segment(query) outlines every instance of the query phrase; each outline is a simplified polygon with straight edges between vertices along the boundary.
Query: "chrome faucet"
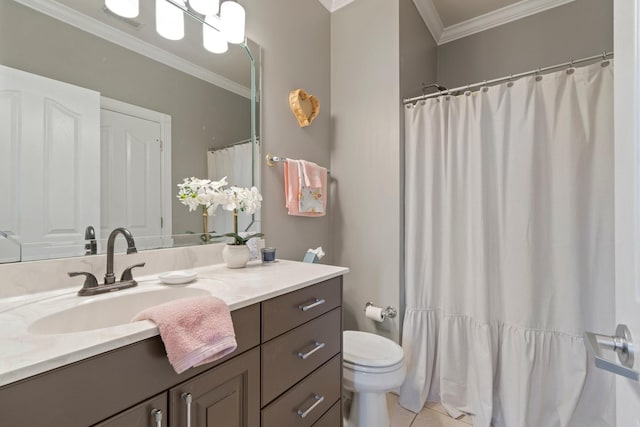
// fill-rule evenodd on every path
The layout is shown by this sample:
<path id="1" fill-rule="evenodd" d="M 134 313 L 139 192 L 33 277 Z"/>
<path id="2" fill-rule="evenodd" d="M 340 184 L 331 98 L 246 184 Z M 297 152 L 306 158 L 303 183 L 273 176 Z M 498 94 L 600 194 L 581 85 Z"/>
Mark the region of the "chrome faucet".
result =
<path id="1" fill-rule="evenodd" d="M 85 281 L 82 288 L 78 291 L 78 295 L 83 296 L 94 295 L 118 290 L 137 286 L 137 282 L 133 278 L 132 273 L 132 269 L 138 267 L 143 267 L 146 263 L 141 263 L 130 266 L 125 269 L 121 276 L 120 281 L 116 281 L 113 269 L 114 260 L 115 240 L 118 234 L 122 234 L 125 238 L 127 242 L 127 254 L 137 253 L 133 236 L 129 230 L 121 227 L 113 230 L 108 237 L 107 248 L 107 260 L 106 273 L 104 277 L 104 283 L 98 284 L 96 278 L 93 274 L 86 272 L 72 272 L 68 273 L 70 277 L 81 275 L 85 275 Z"/>

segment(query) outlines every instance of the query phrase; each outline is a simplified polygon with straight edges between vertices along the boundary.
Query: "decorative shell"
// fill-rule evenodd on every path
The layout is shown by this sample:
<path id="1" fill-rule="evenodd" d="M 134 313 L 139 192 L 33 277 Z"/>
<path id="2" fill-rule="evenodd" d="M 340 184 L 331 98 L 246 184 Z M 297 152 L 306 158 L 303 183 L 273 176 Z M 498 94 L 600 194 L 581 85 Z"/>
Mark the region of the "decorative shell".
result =
<path id="1" fill-rule="evenodd" d="M 318 114 L 320 109 L 320 104 L 318 99 L 314 95 L 309 95 L 302 89 L 298 89 L 290 92 L 289 97 L 289 103 L 291 110 L 298 121 L 300 127 L 308 127 Z"/>

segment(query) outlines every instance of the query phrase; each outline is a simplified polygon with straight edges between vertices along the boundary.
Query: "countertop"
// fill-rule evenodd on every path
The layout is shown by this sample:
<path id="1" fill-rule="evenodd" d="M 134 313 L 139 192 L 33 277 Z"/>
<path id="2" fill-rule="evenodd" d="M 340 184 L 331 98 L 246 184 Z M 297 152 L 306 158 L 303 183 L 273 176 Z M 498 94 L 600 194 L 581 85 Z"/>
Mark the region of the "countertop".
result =
<path id="1" fill-rule="evenodd" d="M 150 321 L 142 321 L 98 329 L 62 334 L 38 334 L 30 332 L 30 326 L 39 319 L 67 309 L 96 301 L 170 288 L 188 288 L 204 290 L 226 302 L 232 311 L 335 277 L 348 273 L 348 268 L 281 260 L 271 264 L 251 263 L 245 268 L 232 270 L 221 264 L 192 269 L 199 273 L 198 279 L 185 285 L 164 285 L 157 279 L 158 275 L 136 276 L 138 287 L 90 297 L 77 297 L 78 286 L 16 297 L 0 299 L 0 387 L 5 385 L 99 354 L 158 335 L 158 328 Z"/>

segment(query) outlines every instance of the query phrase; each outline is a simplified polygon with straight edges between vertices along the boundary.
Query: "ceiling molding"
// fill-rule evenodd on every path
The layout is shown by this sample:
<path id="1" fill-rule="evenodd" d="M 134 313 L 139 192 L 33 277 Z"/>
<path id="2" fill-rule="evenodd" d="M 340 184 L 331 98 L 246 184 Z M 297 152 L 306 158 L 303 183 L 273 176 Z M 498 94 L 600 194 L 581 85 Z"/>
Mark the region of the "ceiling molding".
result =
<path id="1" fill-rule="evenodd" d="M 322 5 L 330 12 L 334 12 L 339 9 L 351 3 L 356 0 L 319 0 Z"/>
<path id="2" fill-rule="evenodd" d="M 152 44 L 144 41 L 123 31 L 114 28 L 105 23 L 81 13 L 67 6 L 52 0 L 15 0 L 16 2 L 106 40 L 190 75 L 220 87 L 243 97 L 251 99 L 251 92 L 249 88 L 171 53 Z"/>
<path id="3" fill-rule="evenodd" d="M 439 45 L 499 26 L 569 3 L 575 0 L 522 0 L 517 3 L 501 8 L 489 13 L 446 27 L 437 41 Z M 421 0 L 430 2 L 432 0 Z M 429 22 L 425 21 L 428 27 Z"/>
<path id="4" fill-rule="evenodd" d="M 437 10 L 434 5 L 432 0 L 413 0 L 414 3 L 418 11 L 437 44 L 440 44 L 440 40 L 445 29 L 443 23 Z"/>

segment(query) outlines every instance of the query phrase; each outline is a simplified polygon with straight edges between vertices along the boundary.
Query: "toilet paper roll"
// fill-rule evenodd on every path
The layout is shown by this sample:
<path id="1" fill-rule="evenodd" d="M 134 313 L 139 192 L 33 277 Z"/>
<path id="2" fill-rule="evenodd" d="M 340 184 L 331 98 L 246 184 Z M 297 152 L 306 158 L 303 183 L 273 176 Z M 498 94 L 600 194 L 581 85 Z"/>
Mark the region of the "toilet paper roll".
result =
<path id="1" fill-rule="evenodd" d="M 383 321 L 385 317 L 383 308 L 379 307 L 371 306 L 371 305 L 366 307 L 365 312 L 365 316 L 370 319 L 374 320 L 378 322 L 382 322 Z"/>

